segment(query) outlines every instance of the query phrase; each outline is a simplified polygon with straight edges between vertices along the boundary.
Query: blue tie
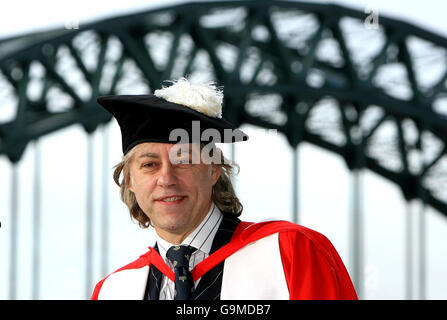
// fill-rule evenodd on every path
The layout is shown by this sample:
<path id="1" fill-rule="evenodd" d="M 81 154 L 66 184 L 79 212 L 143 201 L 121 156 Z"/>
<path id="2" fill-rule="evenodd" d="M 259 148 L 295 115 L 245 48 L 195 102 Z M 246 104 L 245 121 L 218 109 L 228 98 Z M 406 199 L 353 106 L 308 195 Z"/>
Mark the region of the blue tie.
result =
<path id="1" fill-rule="evenodd" d="M 175 277 L 175 285 L 174 300 L 190 300 L 192 293 L 194 290 L 194 284 L 191 273 L 189 270 L 189 264 L 190 258 L 193 252 L 197 250 L 196 248 L 189 246 L 173 246 L 166 252 L 166 257 L 170 260 L 174 267 Z"/>

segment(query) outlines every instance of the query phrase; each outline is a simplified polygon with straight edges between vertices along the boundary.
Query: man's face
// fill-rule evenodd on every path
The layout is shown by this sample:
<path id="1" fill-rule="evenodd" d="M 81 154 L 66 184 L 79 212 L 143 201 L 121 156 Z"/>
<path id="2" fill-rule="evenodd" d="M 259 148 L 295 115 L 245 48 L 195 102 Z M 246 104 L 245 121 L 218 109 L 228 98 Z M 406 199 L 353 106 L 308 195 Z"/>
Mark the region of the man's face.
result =
<path id="1" fill-rule="evenodd" d="M 196 144 L 190 144 L 190 156 L 183 157 L 186 163 L 172 164 L 170 160 L 169 154 L 174 144 L 158 143 L 143 143 L 138 145 L 130 161 L 130 182 L 129 189 L 133 192 L 140 207 L 150 219 L 158 234 L 163 238 L 167 240 L 180 242 L 199 225 L 207 213 L 211 205 L 211 196 L 212 188 L 220 176 L 220 167 L 210 164 L 205 164 L 201 160 L 200 164 L 192 164 L 192 154 L 200 154 L 200 146 Z"/>

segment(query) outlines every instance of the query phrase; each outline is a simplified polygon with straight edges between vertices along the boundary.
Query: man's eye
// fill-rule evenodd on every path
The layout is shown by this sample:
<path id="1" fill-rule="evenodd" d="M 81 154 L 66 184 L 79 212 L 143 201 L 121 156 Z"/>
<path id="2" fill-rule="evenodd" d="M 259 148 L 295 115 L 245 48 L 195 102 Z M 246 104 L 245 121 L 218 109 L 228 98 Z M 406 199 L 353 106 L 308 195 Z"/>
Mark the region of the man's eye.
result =
<path id="1" fill-rule="evenodd" d="M 155 164 L 152 162 L 148 163 L 143 164 L 143 167 L 149 168 L 154 167 Z"/>

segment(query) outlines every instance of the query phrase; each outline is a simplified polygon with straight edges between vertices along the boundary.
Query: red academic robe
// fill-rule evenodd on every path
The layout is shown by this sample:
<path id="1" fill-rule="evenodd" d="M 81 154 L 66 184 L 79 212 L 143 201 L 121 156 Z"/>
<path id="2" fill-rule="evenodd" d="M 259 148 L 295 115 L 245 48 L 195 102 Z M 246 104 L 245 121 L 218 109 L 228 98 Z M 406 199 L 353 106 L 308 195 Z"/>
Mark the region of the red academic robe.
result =
<path id="1" fill-rule="evenodd" d="M 249 299 L 260 300 L 289 299 L 293 300 L 328 299 L 357 299 L 356 293 L 348 273 L 341 259 L 332 244 L 324 235 L 305 227 L 285 221 L 270 221 L 259 223 L 240 222 L 230 242 L 216 251 L 196 266 L 192 271 L 193 279 L 196 280 L 225 259 L 222 282 L 221 299 L 226 300 Z M 149 247 L 149 251 L 138 259 L 109 275 L 97 284 L 91 299 L 143 299 L 149 267 L 153 265 L 174 282 L 174 273 L 165 263 L 155 249 Z"/>

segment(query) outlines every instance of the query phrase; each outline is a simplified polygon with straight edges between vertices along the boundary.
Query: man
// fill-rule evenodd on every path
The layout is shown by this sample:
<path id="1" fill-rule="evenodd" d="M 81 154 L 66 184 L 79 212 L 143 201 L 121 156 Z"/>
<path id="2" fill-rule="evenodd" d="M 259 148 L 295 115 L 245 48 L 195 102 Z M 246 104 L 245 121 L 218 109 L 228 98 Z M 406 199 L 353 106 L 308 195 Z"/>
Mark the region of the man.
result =
<path id="1" fill-rule="evenodd" d="M 334 247 L 324 236 L 310 229 L 285 221 L 274 221 L 259 223 L 241 222 L 239 218 L 243 208 L 231 185 L 231 176 L 235 167 L 215 146 L 215 142 L 232 143 L 248 140 L 248 136 L 221 118 L 222 93 L 213 85 L 193 85 L 183 78 L 168 87 L 155 91 L 154 95 L 120 96 L 107 96 L 98 98 L 98 102 L 117 119 L 122 133 L 123 159 L 114 171 L 114 179 L 121 189 L 121 197 L 128 207 L 131 215 L 144 228 L 151 226 L 155 229 L 157 240 L 154 247 L 134 261 L 106 277 L 96 285 L 91 299 L 207 300 L 228 299 L 357 299 L 351 280 Z"/>

